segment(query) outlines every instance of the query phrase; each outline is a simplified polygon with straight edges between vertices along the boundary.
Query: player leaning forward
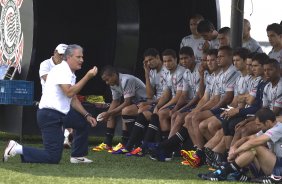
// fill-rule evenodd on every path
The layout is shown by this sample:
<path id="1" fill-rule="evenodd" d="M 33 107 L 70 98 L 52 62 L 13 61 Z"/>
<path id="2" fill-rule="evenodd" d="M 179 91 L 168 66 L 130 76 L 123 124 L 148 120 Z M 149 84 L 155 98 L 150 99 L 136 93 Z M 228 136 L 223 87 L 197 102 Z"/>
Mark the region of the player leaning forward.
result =
<path id="1" fill-rule="evenodd" d="M 40 149 L 23 146 L 12 140 L 10 140 L 4 152 L 3 162 L 7 161 L 11 157 L 20 154 L 21 156 L 22 162 L 35 163 L 44 163 L 57 164 L 61 160 L 63 148 L 64 135 L 63 128 L 74 128 L 74 137 L 71 154 L 70 163 L 90 163 L 93 161 L 85 157 L 88 153 L 88 129 L 90 124 L 93 128 L 97 124 L 96 120 L 85 110 L 77 98 L 76 95 L 88 81 L 97 74 L 97 67 L 95 67 L 87 72 L 87 73 L 80 81 L 76 83 L 76 77 L 74 73 L 77 70 L 81 69 L 83 62 L 83 49 L 78 45 L 69 45 L 65 52 L 64 59 L 61 64 L 56 65 L 50 72 L 48 75 L 45 86 L 45 90 L 41 98 L 38 111 L 37 112 L 37 122 L 42 134 L 44 149 Z"/>

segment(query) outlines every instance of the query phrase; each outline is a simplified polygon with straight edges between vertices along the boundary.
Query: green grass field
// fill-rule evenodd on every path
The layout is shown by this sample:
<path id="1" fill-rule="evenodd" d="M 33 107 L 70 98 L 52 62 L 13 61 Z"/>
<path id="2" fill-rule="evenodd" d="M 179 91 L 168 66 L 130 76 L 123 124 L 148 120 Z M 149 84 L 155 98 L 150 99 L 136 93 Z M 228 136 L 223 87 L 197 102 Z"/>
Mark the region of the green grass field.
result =
<path id="1" fill-rule="evenodd" d="M 112 183 L 134 183 L 138 184 L 163 183 L 183 183 L 187 184 L 198 183 L 196 184 L 205 183 L 216 183 L 201 180 L 197 178 L 197 174 L 203 172 L 208 172 L 208 168 L 204 167 L 196 169 L 189 168 L 188 166 L 184 166 L 180 164 L 181 158 L 176 158 L 170 162 L 159 162 L 150 160 L 149 157 L 144 157 L 140 158 L 132 157 L 129 158 L 124 155 L 112 155 L 106 152 L 97 152 L 89 151 L 88 158 L 93 159 L 95 163 L 89 164 L 70 164 L 69 159 L 70 151 L 65 149 L 60 164 L 56 165 L 42 164 L 27 164 L 20 163 L 20 157 L 18 156 L 12 158 L 5 163 L 1 162 L 0 167 L 0 183 L 37 183 L 41 184 L 52 183 L 69 183 L 73 184 L 80 183 L 101 183 L 105 184 Z M 32 141 L 24 139 L 23 144 L 29 146 L 42 147 L 40 140 Z M 0 153 L 2 155 L 7 142 L 7 137 L 3 138 L 1 136 L 0 147 Z M 224 184 L 228 182 L 220 182 Z M 94 142 L 90 145 L 93 146 Z"/>

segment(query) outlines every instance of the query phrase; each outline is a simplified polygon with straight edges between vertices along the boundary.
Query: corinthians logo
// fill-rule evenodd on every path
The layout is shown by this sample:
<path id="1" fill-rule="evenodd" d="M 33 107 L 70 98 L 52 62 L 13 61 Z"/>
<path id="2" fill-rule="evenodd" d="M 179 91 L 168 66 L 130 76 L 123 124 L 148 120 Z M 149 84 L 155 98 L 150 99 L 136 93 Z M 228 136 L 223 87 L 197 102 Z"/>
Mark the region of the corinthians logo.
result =
<path id="1" fill-rule="evenodd" d="M 21 70 L 21 66 L 20 64 L 22 60 L 23 50 L 23 33 L 21 27 L 20 15 L 19 8 L 21 7 L 23 0 L 0 0 L 1 5 L 2 7 L 0 25 L 0 66 L 7 66 L 7 70 L 6 71 L 11 67 L 13 67 L 20 72 Z"/>

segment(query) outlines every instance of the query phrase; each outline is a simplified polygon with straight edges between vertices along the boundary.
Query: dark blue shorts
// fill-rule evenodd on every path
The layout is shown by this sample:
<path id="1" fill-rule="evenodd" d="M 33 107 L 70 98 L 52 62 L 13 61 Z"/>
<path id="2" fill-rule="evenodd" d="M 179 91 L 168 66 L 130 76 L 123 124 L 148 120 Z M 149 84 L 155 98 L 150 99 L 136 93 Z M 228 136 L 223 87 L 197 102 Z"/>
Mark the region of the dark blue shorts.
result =
<path id="1" fill-rule="evenodd" d="M 221 114 L 221 113 L 225 111 L 220 108 L 217 108 L 215 109 L 210 110 L 213 115 Z"/>
<path id="2" fill-rule="evenodd" d="M 134 100 L 136 99 L 131 100 L 131 103 L 137 105 L 142 102 L 146 102 L 147 100 L 145 97 L 144 99 Z"/>
<path id="3" fill-rule="evenodd" d="M 220 120 L 221 122 L 225 120 L 220 116 L 222 112 L 223 112 L 225 111 L 220 108 L 217 108 L 215 109 L 210 110 L 213 115 L 217 117 L 216 118 Z"/>

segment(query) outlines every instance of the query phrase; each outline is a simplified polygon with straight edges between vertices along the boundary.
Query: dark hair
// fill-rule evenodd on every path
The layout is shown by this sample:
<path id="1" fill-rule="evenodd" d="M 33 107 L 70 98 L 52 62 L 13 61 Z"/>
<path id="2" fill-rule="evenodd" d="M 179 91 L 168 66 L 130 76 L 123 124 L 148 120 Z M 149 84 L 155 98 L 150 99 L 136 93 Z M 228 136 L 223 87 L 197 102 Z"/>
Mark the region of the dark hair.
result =
<path id="1" fill-rule="evenodd" d="M 181 48 L 179 52 L 179 56 L 180 55 L 184 54 L 189 56 L 192 57 L 194 56 L 194 52 L 192 48 L 188 46 L 185 46 Z"/>
<path id="2" fill-rule="evenodd" d="M 249 53 L 250 54 L 246 57 L 252 59 L 253 59 L 253 57 L 257 54 L 259 53 L 257 52 L 253 52 Z"/>
<path id="3" fill-rule="evenodd" d="M 268 59 L 269 61 L 269 56 L 267 54 L 263 53 L 255 53 L 257 54 L 253 55 L 252 60 L 258 61 L 259 64 L 264 65 L 265 64 Z"/>
<path id="4" fill-rule="evenodd" d="M 227 35 L 225 34 L 230 35 L 230 28 L 228 27 L 223 27 L 219 29 L 218 32 L 220 34 L 224 34 Z"/>
<path id="5" fill-rule="evenodd" d="M 250 54 L 250 50 L 246 48 L 240 47 L 234 50 L 236 51 L 233 52 L 233 56 L 238 56 L 244 60 L 247 59 L 249 54 Z"/>
<path id="6" fill-rule="evenodd" d="M 192 15 L 189 19 L 189 20 L 194 19 L 200 20 L 204 20 L 204 17 L 200 14 L 196 14 Z"/>
<path id="7" fill-rule="evenodd" d="M 267 60 L 266 60 L 264 64 L 266 65 L 267 64 L 272 65 L 272 67 L 280 69 L 280 64 L 276 59 L 270 58 Z"/>
<path id="8" fill-rule="evenodd" d="M 146 49 L 143 55 L 145 57 L 149 56 L 153 56 L 154 57 L 159 56 L 159 54 L 158 50 L 157 50 L 154 48 L 150 48 Z"/>
<path id="9" fill-rule="evenodd" d="M 215 30 L 215 28 L 213 24 L 208 20 L 203 20 L 201 21 L 200 21 L 197 27 L 197 32 L 200 33 L 204 33 L 209 32 Z"/>
<path id="10" fill-rule="evenodd" d="M 218 53 L 218 49 L 210 49 L 207 51 L 207 55 L 213 55 L 217 56 Z"/>
<path id="11" fill-rule="evenodd" d="M 257 111 L 255 115 L 258 120 L 264 124 L 265 124 L 267 120 L 269 120 L 273 122 L 276 120 L 276 117 L 273 111 L 267 108 L 261 108 L 261 109 Z"/>
<path id="12" fill-rule="evenodd" d="M 177 58 L 176 52 L 172 49 L 166 49 L 162 52 L 162 56 L 172 56 L 173 58 Z"/>
<path id="13" fill-rule="evenodd" d="M 268 24 L 266 31 L 272 31 L 279 35 L 282 34 L 282 26 L 280 24 L 274 23 L 269 25 Z"/>
<path id="14" fill-rule="evenodd" d="M 230 56 L 232 56 L 233 52 L 232 48 L 229 46 L 222 46 L 217 50 L 220 51 L 224 51 Z"/>
<path id="15" fill-rule="evenodd" d="M 114 67 L 110 65 L 106 65 L 106 67 L 105 65 L 101 71 L 101 76 L 105 75 L 108 76 L 112 76 L 113 74 L 117 74 L 117 76 L 119 72 L 117 71 L 116 67 Z"/>

